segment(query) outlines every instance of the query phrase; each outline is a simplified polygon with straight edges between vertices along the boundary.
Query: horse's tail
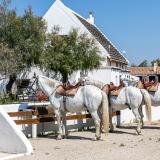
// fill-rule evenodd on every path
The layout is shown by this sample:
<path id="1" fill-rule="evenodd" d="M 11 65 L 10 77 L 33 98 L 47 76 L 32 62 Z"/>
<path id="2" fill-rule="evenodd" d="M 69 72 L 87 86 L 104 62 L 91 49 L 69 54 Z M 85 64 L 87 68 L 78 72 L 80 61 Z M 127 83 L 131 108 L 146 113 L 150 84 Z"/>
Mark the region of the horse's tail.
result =
<path id="1" fill-rule="evenodd" d="M 151 98 L 148 92 L 149 91 L 144 90 L 146 89 L 141 89 L 141 92 L 143 96 L 144 100 L 145 107 L 146 111 L 147 118 L 150 123 L 152 119 L 152 115 L 151 112 L 152 114 L 151 107 Z"/>
<path id="2" fill-rule="evenodd" d="M 102 124 L 104 133 L 108 133 L 109 131 L 109 107 L 108 98 L 105 92 L 103 90 L 102 93 Z"/>

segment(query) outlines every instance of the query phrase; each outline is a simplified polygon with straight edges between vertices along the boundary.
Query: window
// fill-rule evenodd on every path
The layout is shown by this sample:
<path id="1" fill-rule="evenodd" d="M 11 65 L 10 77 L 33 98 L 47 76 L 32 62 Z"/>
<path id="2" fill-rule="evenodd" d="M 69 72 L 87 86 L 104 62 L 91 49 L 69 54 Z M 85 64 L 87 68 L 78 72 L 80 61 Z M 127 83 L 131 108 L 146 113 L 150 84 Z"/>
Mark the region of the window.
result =
<path id="1" fill-rule="evenodd" d="M 158 75 L 158 82 L 160 82 L 160 75 Z"/>
<path id="2" fill-rule="evenodd" d="M 142 76 L 139 76 L 140 81 L 142 81 Z"/>
<path id="3" fill-rule="evenodd" d="M 149 81 L 155 81 L 155 76 L 149 76 Z"/>

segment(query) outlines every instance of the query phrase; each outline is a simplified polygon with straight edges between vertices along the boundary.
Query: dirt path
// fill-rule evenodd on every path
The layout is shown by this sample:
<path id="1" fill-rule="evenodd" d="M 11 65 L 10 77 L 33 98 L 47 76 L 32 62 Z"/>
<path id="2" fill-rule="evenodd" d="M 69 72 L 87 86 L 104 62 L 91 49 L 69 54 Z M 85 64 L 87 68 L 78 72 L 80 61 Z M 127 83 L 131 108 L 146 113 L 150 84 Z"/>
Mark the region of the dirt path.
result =
<path id="1" fill-rule="evenodd" d="M 71 132 L 69 138 L 70 139 L 64 139 L 60 141 L 55 140 L 55 136 L 49 136 L 35 139 L 31 140 L 32 146 L 33 144 L 34 151 L 33 155 L 19 158 L 15 159 L 16 160 L 54 160 L 160 160 L 160 125 L 155 125 L 153 126 L 145 127 L 142 131 L 142 135 L 138 136 L 135 134 L 135 130 L 131 127 L 125 127 L 118 129 L 113 133 L 109 133 L 107 140 L 95 142 L 90 139 L 94 137 L 94 133 L 90 131 L 76 132 Z"/>

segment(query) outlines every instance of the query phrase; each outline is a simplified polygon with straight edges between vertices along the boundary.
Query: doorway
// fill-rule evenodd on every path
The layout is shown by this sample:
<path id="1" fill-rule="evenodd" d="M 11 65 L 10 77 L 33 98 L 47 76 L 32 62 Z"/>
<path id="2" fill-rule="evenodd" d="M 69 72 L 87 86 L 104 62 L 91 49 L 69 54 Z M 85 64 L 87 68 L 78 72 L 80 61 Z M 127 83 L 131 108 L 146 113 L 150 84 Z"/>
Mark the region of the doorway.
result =
<path id="1" fill-rule="evenodd" d="M 149 76 L 149 81 L 155 81 L 155 79 L 156 81 L 155 76 Z"/>

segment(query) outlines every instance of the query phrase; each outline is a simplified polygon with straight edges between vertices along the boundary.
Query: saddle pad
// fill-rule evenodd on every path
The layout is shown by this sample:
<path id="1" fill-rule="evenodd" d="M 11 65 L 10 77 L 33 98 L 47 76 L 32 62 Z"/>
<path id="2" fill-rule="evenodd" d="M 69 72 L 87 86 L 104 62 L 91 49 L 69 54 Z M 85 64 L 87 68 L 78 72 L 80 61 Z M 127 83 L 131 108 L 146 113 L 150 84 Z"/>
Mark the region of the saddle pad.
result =
<path id="1" fill-rule="evenodd" d="M 110 91 L 110 95 L 113 96 L 118 96 L 119 95 L 122 88 L 121 88 L 117 90 Z"/>
<path id="2" fill-rule="evenodd" d="M 76 87 L 78 88 L 69 89 L 71 90 L 66 90 L 65 95 L 68 96 L 75 96 L 77 92 L 80 87 Z"/>
<path id="3" fill-rule="evenodd" d="M 75 96 L 77 92 L 80 87 L 79 86 L 71 89 L 66 90 L 63 86 L 59 85 L 61 86 L 57 87 L 56 92 L 57 93 L 63 96 Z"/>
<path id="4" fill-rule="evenodd" d="M 144 89 L 144 85 L 140 82 L 141 83 L 137 82 L 139 83 L 135 86 L 140 89 Z"/>
<path id="5" fill-rule="evenodd" d="M 64 95 L 65 91 L 64 87 L 61 85 L 57 87 L 56 92 L 57 94 Z"/>

